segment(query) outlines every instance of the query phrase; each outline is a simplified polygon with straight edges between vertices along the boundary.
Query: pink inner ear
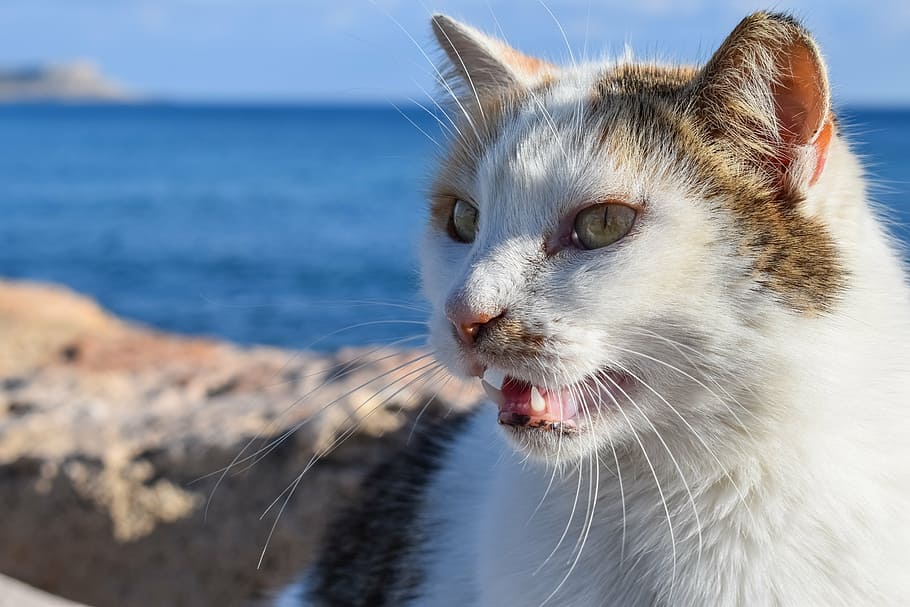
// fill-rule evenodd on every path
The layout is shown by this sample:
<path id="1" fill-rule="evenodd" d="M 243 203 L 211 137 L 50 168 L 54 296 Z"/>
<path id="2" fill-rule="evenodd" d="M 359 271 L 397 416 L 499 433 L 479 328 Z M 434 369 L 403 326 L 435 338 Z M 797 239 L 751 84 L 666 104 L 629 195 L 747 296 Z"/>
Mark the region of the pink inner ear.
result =
<path id="1" fill-rule="evenodd" d="M 551 70 L 552 65 L 540 59 L 526 55 L 502 43 L 499 49 L 499 59 L 504 63 L 517 72 L 529 76 L 539 76 Z"/>
<path id="2" fill-rule="evenodd" d="M 821 66 L 815 53 L 804 42 L 796 42 L 778 56 L 779 74 L 772 87 L 781 139 L 791 145 L 807 145 L 823 126 L 827 113 L 827 92 Z"/>
<path id="3" fill-rule="evenodd" d="M 821 175 L 824 169 L 827 157 L 828 148 L 830 143 L 833 132 L 833 122 L 829 117 L 825 122 L 821 130 L 813 143 L 815 150 L 816 165 L 809 185 L 814 185 Z"/>

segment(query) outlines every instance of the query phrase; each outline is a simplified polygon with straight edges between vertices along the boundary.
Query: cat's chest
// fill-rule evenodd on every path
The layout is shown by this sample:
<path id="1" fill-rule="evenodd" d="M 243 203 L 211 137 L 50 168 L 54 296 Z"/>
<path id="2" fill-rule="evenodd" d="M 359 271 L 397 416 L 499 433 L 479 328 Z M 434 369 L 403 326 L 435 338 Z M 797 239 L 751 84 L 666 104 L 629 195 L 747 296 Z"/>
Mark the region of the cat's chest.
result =
<path id="1" fill-rule="evenodd" d="M 585 471 L 561 477 L 545 471 L 533 472 L 505 469 L 480 522 L 480 537 L 484 538 L 479 550 L 478 577 L 480 584 L 480 605 L 524 604 L 571 605 L 638 605 L 639 601 L 624 589 L 622 558 L 622 518 L 619 500 L 613 501 L 612 479 L 601 479 L 596 471 L 586 467 Z M 639 587 L 634 594 L 650 594 Z"/>
<path id="2" fill-rule="evenodd" d="M 640 584 L 630 584 L 623 574 L 623 508 L 615 478 L 605 476 L 601 469 L 584 464 L 580 473 L 565 470 L 553 475 L 552 470 L 526 462 L 500 441 L 495 425 L 481 413 L 455 445 L 428 496 L 426 526 L 432 548 L 427 553 L 426 571 L 422 607 L 462 604 L 481 606 L 536 605 L 548 599 L 546 605 L 622 605 L 653 604 L 651 593 Z"/>

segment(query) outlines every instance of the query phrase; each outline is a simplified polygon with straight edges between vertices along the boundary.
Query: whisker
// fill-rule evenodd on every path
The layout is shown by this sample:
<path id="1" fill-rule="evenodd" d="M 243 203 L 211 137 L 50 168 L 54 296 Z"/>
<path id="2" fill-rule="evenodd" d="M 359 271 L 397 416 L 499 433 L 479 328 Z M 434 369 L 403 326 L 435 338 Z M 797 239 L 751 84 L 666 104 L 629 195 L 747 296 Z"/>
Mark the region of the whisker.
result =
<path id="1" fill-rule="evenodd" d="M 693 434 L 699 442 L 711 456 L 718 465 L 724 477 L 730 481 L 731 485 L 737 493 L 741 502 L 746 509 L 753 521 L 755 520 L 750 507 L 746 501 L 744 494 L 723 464 L 715 453 L 701 436 L 685 417 L 664 397 L 644 380 L 636 375 L 630 370 L 620 365 L 616 365 L 618 369 L 627 374 L 651 392 L 667 406 Z"/>
<path id="2" fill-rule="evenodd" d="M 608 375 L 603 376 L 631 403 L 654 432 L 656 437 L 666 451 L 682 482 L 689 499 L 695 520 L 697 529 L 698 553 L 696 568 L 698 568 L 702 554 L 703 548 L 703 542 L 702 527 L 695 499 L 688 482 L 677 460 L 672 451 L 655 425 L 648 417 L 646 413 L 622 387 L 621 385 Z M 672 596 L 672 584 L 670 594 Z"/>
<path id="3" fill-rule="evenodd" d="M 366 321 L 346 326 L 323 335 L 304 345 L 288 359 L 287 363 L 276 371 L 276 376 L 285 370 L 289 365 L 300 357 L 303 353 L 311 350 L 319 343 L 329 338 L 350 330 L 370 326 L 396 324 L 417 325 L 426 326 L 426 322 L 402 319 L 384 319 L 382 320 Z"/>
<path id="4" fill-rule="evenodd" d="M 589 505 L 585 520 L 580 531 L 579 539 L 570 556 L 575 555 L 566 573 L 558 584 L 539 606 L 542 607 L 552 599 L 566 583 L 575 569 L 581 558 L 582 553 L 593 525 L 599 488 L 599 476 L 600 470 L 599 465 L 595 465 L 593 455 L 597 450 L 591 449 L 588 456 L 589 470 Z M 586 423 L 590 424 L 591 418 L 587 404 L 583 398 L 577 401 L 583 409 Z"/>
<path id="5" fill-rule="evenodd" d="M 553 469 L 544 492 L 535 508 L 526 523 L 526 525 L 530 524 L 533 519 L 544 503 L 553 485 L 556 476 L 559 470 L 559 459 L 561 451 L 563 439 L 563 433 L 560 432 L 557 438 L 557 451 L 552 464 Z M 535 359 L 535 362 L 542 372 L 544 371 L 544 364 L 540 361 Z M 492 7 L 489 8 L 492 12 Z"/>
<path id="6" fill-rule="evenodd" d="M 611 432 L 606 432 L 608 441 L 613 457 L 616 468 L 616 474 L 619 487 L 621 502 L 622 530 L 621 536 L 620 563 L 624 563 L 624 556 L 627 528 L 627 515 L 625 499 L 625 491 L 618 454 L 616 448 Z M 579 387 L 584 389 L 594 402 L 600 400 L 598 396 L 590 386 L 584 384 Z"/>
<path id="7" fill-rule="evenodd" d="M 565 45 L 570 57 L 570 59 L 573 65 L 577 65 L 577 62 L 566 33 L 562 25 L 559 20 L 547 4 L 542 0 L 538 0 L 540 4 L 553 20 L 559 31 L 562 36 Z"/>
<path id="8" fill-rule="evenodd" d="M 374 413 L 393 398 L 405 390 L 415 385 L 419 381 L 423 381 L 423 386 L 445 370 L 434 361 L 410 372 L 405 376 L 386 386 L 371 396 L 348 415 L 349 419 L 385 390 L 413 373 L 419 373 L 417 377 L 412 379 L 381 401 L 351 427 L 343 431 L 341 435 L 335 438 L 330 445 L 317 454 L 313 455 L 304 469 L 303 475 L 319 461 L 332 453 L 348 439 L 359 431 L 365 421 Z"/>
<path id="9" fill-rule="evenodd" d="M 201 300 L 208 305 L 220 308 L 237 309 L 255 309 L 293 306 L 298 307 L 308 307 L 323 308 L 327 306 L 340 307 L 346 306 L 351 307 L 366 306 L 391 307 L 423 312 L 431 312 L 430 306 L 406 300 L 390 300 L 348 299 L 329 299 L 291 298 L 287 297 L 275 298 L 269 298 L 269 302 L 253 303 L 241 303 L 231 302 L 202 295 Z"/>
<path id="10" fill-rule="evenodd" d="M 260 454 L 254 461 L 240 471 L 240 473 L 254 466 L 273 451 L 291 436 L 312 421 L 327 409 L 341 400 L 372 383 L 421 360 L 425 359 L 434 355 L 434 352 L 429 352 L 399 365 L 345 392 L 328 403 L 315 412 L 293 426 L 278 437 L 252 455 Z M 304 397 L 296 400 L 294 405 L 298 404 Z"/>
<path id="11" fill-rule="evenodd" d="M 570 160 L 570 156 L 564 146 L 562 138 L 549 111 L 532 88 L 530 88 L 526 91 L 537 106 L 542 112 L 544 119 L 553 135 L 555 140 L 560 148 L 564 158 L 568 164 Z M 503 40 L 506 41 L 506 36 L 500 22 L 493 11 L 492 6 L 487 2 L 488 7 L 495 24 Z"/>
<path id="12" fill-rule="evenodd" d="M 435 138 L 430 135 L 401 109 L 399 106 L 390 100 L 386 101 L 406 120 L 439 149 L 443 147 Z"/>
<path id="13" fill-rule="evenodd" d="M 690 346 L 684 344 L 653 331 L 646 329 L 640 329 L 637 333 L 656 338 L 668 344 L 672 347 L 707 380 L 709 381 L 754 419 L 758 419 L 756 415 L 746 407 L 738 402 L 715 378 L 705 372 L 697 362 L 683 352 L 682 347 L 700 357 L 705 356 Z M 740 386 L 751 390 L 751 385 L 736 378 L 726 378 L 733 379 Z"/>
<path id="14" fill-rule="evenodd" d="M 418 87 L 424 94 L 442 114 L 446 119 L 459 138 L 463 141 L 467 141 L 462 131 L 458 127 L 456 122 L 439 102 L 422 86 L 418 84 Z"/>
<path id="15" fill-rule="evenodd" d="M 407 97 L 409 102 L 419 107 L 437 122 L 440 127 L 451 137 L 455 137 L 455 132 L 452 131 L 451 127 L 441 120 L 437 114 L 428 108 L 422 103 L 411 97 Z M 423 90 L 421 86 L 421 90 Z"/>
<path id="16" fill-rule="evenodd" d="M 401 352 L 396 350 L 389 354 L 376 358 L 369 358 L 373 353 L 392 347 L 411 338 L 405 338 L 377 347 L 354 359 L 354 361 L 365 359 L 361 363 L 354 365 L 335 375 L 330 374 L 319 384 L 296 398 L 275 417 L 264 429 L 259 431 L 237 454 L 237 458 L 256 441 L 268 433 L 269 428 L 277 427 L 283 417 L 302 401 L 328 385 L 331 381 L 336 381 L 370 365 L 400 356 Z M 204 475 L 189 482 L 192 484 L 220 473 L 226 472 L 234 465 L 250 460 L 262 451 L 255 452 L 240 460 L 236 459 L 227 466 Z M 369 382 L 360 385 L 356 390 L 390 373 L 394 373 L 398 369 L 392 369 L 375 377 Z M 312 373 L 308 373 L 302 377 L 311 377 L 326 372 L 326 369 L 321 369 Z M 312 415 L 316 415 L 336 402 L 332 400 Z M 419 361 L 428 355 L 414 358 L 402 365 L 406 365 Z M 346 392 L 341 397 L 348 396 Z"/>
<path id="17" fill-rule="evenodd" d="M 299 485 L 307 473 L 315 462 L 333 452 L 342 443 L 332 444 L 332 448 L 322 452 L 316 460 L 312 459 L 305 468 L 294 480 L 291 484 L 282 491 L 279 495 L 265 510 L 260 517 L 260 519 L 264 518 L 267 514 L 279 501 L 282 495 L 287 494 L 281 505 L 271 526 L 257 564 L 257 570 L 261 568 L 263 562 L 269 545 L 282 515 Z M 386 399 L 364 417 L 364 419 L 377 410 L 384 403 L 420 379 L 420 378 L 409 382 Z M 356 426 L 359 428 L 360 424 Z"/>
<path id="18" fill-rule="evenodd" d="M 562 533 L 555 546 L 541 564 L 534 571 L 532 575 L 537 575 L 546 565 L 549 562 L 559 549 L 568 533 L 575 515 L 579 498 L 580 497 L 582 477 L 581 468 L 578 469 L 578 481 L 575 496 L 568 520 Z"/>
<path id="19" fill-rule="evenodd" d="M 382 12 L 397 26 L 414 45 L 431 67 L 437 76 L 440 83 L 461 111 L 473 131 L 477 141 L 481 141 L 482 139 L 470 115 L 462 104 L 457 95 L 448 83 L 446 78 L 426 52 L 411 34 L 391 13 L 379 6 L 375 0 L 369 1 Z"/>
<path id="20" fill-rule="evenodd" d="M 447 32 L 443 29 L 440 30 L 454 52 L 464 72 L 476 101 L 478 109 L 481 115 L 482 120 L 486 122 L 486 117 L 483 110 L 483 104 L 482 104 L 477 90 L 470 72 L 457 47 L 452 41 Z M 430 12 L 424 5 L 424 10 L 429 13 Z"/>
<path id="21" fill-rule="evenodd" d="M 660 484 L 658 475 L 644 444 L 634 426 L 615 396 L 613 396 L 612 391 L 603 384 L 597 376 L 592 376 L 592 378 L 610 398 L 626 422 L 635 439 L 641 450 L 648 467 L 655 481 L 656 488 L 660 497 L 666 518 L 668 526 L 672 547 L 672 558 L 671 585 L 675 582 L 677 563 L 677 552 L 676 541 L 669 508 L 664 491 Z"/>
<path id="22" fill-rule="evenodd" d="M 281 411 L 264 429 L 260 431 L 245 444 L 228 466 L 196 478 L 188 483 L 191 485 L 216 475 L 220 475 L 212 489 L 207 499 L 202 518 L 206 520 L 208 513 L 216 492 L 226 476 L 234 466 L 254 458 L 260 451 L 254 453 L 241 459 L 244 452 L 258 440 L 264 436 L 270 428 L 276 427 L 282 418 L 292 409 L 304 399 L 326 386 L 332 380 L 337 380 L 355 372 L 371 364 L 398 356 L 399 352 L 395 351 L 390 354 L 376 359 L 369 359 L 362 363 L 346 370 L 336 376 L 328 377 L 322 382 L 302 396 L 297 398 Z M 357 358 L 364 358 L 380 351 L 397 345 L 413 338 L 404 338 L 386 345 L 378 347 Z M 321 370 L 304 376 L 308 377 L 325 371 Z"/>
<path id="23" fill-rule="evenodd" d="M 380 342 L 369 350 L 358 356 L 348 363 L 349 364 L 359 360 L 365 360 L 356 368 L 358 369 L 370 364 L 398 356 L 402 352 L 395 350 L 390 354 L 377 358 L 369 358 L 374 354 L 403 344 L 428 337 L 428 333 L 422 333 L 395 339 L 389 342 Z M 303 350 L 299 350 L 272 375 L 276 377 L 286 370 L 291 362 L 301 355 L 307 352 Z M 307 379 L 321 374 L 325 372 L 324 367 L 313 371 L 295 376 L 295 379 Z M 264 385 L 265 389 L 286 384 L 291 380 L 284 380 Z M 319 385 L 324 387 L 325 383 Z M 337 377 L 342 377 L 345 375 L 340 375 Z"/>
<path id="24" fill-rule="evenodd" d="M 620 555 L 620 563 L 621 565 L 624 561 L 627 527 L 627 516 L 625 498 L 625 493 L 620 464 L 616 448 L 611 433 L 608 433 L 608 438 L 615 465 L 621 500 L 622 522 L 621 544 Z"/>
<path id="25" fill-rule="evenodd" d="M 724 399 L 702 382 L 688 373 L 671 364 L 646 354 L 638 352 L 629 349 L 613 346 L 618 350 L 626 352 L 646 359 L 668 368 L 676 372 L 689 379 L 704 389 L 711 395 L 715 397 L 728 411 L 740 425 L 745 433 L 754 441 L 755 439 L 749 431 L 747 427 Z M 741 407 L 745 410 L 747 410 L 743 405 L 734 400 Z"/>
<path id="26" fill-rule="evenodd" d="M 450 376 L 445 379 L 440 387 L 428 398 L 415 417 L 410 431 L 409 432 L 406 444 L 410 444 L 421 418 L 432 402 L 437 398 L 439 394 L 448 384 L 453 378 Z M 442 367 L 436 372 L 445 371 Z"/>

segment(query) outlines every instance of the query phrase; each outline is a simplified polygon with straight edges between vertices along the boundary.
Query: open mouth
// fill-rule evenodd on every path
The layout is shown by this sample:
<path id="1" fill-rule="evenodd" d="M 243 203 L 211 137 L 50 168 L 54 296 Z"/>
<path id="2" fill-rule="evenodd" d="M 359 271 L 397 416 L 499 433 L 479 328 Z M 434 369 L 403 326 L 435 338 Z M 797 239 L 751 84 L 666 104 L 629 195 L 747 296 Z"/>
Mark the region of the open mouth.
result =
<path id="1" fill-rule="evenodd" d="M 498 420 L 500 424 L 516 427 L 546 430 L 577 431 L 580 425 L 580 412 L 584 409 L 588 412 L 591 408 L 593 397 L 607 388 L 592 389 L 591 381 L 585 381 L 570 386 L 546 388 L 506 375 L 495 369 L 487 368 L 480 382 L 486 393 L 499 407 Z M 621 385 L 617 381 L 616 388 Z"/>

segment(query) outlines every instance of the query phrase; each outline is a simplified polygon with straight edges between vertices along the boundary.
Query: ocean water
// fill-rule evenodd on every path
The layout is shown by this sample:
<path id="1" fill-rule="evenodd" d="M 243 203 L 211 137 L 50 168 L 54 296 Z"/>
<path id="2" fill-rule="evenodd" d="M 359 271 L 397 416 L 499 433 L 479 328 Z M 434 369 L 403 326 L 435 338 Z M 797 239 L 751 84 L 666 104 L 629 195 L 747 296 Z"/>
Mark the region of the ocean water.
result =
<path id="1" fill-rule="evenodd" d="M 222 337 L 242 343 L 323 349 L 419 336 L 427 310 L 418 293 L 416 249 L 426 214 L 424 194 L 436 148 L 411 122 L 436 137 L 435 121 L 418 109 L 404 109 L 405 117 L 392 107 L 251 107 L 150 105 L 146 106 L 0 106 L 0 276 L 62 283 L 90 295 L 117 314 L 163 330 Z M 846 109 L 840 115 L 873 176 L 873 197 L 886 208 L 901 239 L 910 239 L 910 147 L 910 110 Z"/>

